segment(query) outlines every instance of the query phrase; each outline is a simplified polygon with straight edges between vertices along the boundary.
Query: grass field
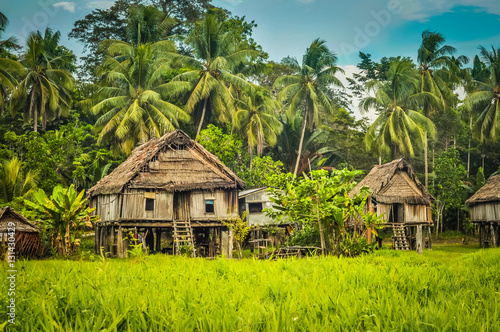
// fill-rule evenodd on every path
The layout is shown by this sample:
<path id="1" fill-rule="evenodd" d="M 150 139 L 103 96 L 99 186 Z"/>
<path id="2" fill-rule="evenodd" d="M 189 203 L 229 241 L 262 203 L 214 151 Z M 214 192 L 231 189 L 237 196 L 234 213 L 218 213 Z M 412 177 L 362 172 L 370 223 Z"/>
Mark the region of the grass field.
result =
<path id="1" fill-rule="evenodd" d="M 381 250 L 372 255 L 351 259 L 329 257 L 274 261 L 242 260 L 209 260 L 157 255 L 126 260 L 102 259 L 93 262 L 54 260 L 18 262 L 16 279 L 16 325 L 2 324 L 7 330 L 30 331 L 149 331 L 353 331 L 500 331 L 500 249 L 478 250 L 476 245 L 437 244 L 432 251 L 424 251 L 423 256 L 415 253 Z M 8 282 L 2 282 L 0 316 L 3 322 L 6 315 Z M 0 274 L 6 281 L 6 264 Z"/>

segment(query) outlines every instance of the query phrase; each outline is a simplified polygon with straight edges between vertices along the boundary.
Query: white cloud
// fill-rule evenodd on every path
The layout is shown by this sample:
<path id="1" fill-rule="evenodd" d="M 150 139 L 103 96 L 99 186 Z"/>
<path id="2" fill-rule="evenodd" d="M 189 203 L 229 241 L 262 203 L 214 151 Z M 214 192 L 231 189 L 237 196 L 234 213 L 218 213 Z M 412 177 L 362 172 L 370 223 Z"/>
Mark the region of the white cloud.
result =
<path id="1" fill-rule="evenodd" d="M 57 8 L 59 7 L 66 11 L 73 13 L 75 13 L 75 3 L 71 2 L 58 2 L 53 4 L 53 6 Z"/>
<path id="2" fill-rule="evenodd" d="M 453 8 L 459 6 L 476 7 L 481 11 L 492 14 L 500 15 L 500 1 L 482 0 L 393 0 L 394 3 L 398 3 L 403 17 L 409 20 L 414 20 L 425 21 L 430 17 L 444 13 L 453 11 Z"/>
<path id="3" fill-rule="evenodd" d="M 90 8 L 105 9 L 109 9 L 114 3 L 114 1 L 108 0 L 101 0 L 97 1 L 93 1 L 88 4 L 89 9 Z"/>
<path id="4" fill-rule="evenodd" d="M 354 65 L 346 65 L 342 66 L 338 66 L 344 70 L 344 74 L 340 73 L 339 72 L 337 76 L 344 86 L 349 94 L 352 92 L 349 89 L 349 83 L 347 80 L 348 77 L 353 79 L 353 74 L 361 72 L 359 71 L 361 70 Z M 361 119 L 363 117 L 368 117 L 370 124 L 377 118 L 377 114 L 373 111 L 365 112 L 362 113 L 359 108 L 359 104 L 360 100 L 353 96 L 352 101 L 351 110 L 353 111 L 354 115 L 357 119 Z"/>

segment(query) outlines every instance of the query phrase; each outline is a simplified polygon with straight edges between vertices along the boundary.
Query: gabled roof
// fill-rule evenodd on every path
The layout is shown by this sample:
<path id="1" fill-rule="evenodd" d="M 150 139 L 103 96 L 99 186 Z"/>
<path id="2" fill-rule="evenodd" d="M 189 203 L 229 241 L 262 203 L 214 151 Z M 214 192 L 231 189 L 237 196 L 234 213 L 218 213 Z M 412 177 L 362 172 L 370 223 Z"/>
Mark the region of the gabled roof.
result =
<path id="1" fill-rule="evenodd" d="M 470 198 L 466 202 L 466 206 L 472 206 L 477 204 L 484 203 L 496 202 L 500 201 L 500 174 L 496 174 L 498 175 L 491 176 L 483 187 L 482 187 Z"/>
<path id="2" fill-rule="evenodd" d="M 243 198 L 255 193 L 262 191 L 266 191 L 268 187 L 259 187 L 261 188 L 256 188 L 250 189 L 243 191 L 239 192 L 238 195 L 239 198 Z"/>
<path id="3" fill-rule="evenodd" d="M 396 203 L 418 204 L 429 205 L 433 198 L 424 186 L 422 185 L 405 159 L 400 159 L 381 165 L 376 165 L 362 181 L 357 186 L 353 188 L 349 194 L 351 197 L 359 193 L 363 186 L 369 187 L 372 196 L 377 202 L 389 204 Z"/>
<path id="4" fill-rule="evenodd" d="M 8 206 L 0 209 L 0 233 L 6 233 L 8 228 L 13 228 L 8 226 L 8 222 L 13 221 L 15 224 L 15 232 L 35 233 L 39 233 L 39 229 L 27 220 L 24 216 Z M 7 218 L 10 216 L 12 218 Z"/>
<path id="5" fill-rule="evenodd" d="M 129 157 L 111 173 L 102 179 L 88 191 L 90 197 L 102 194 L 115 194 L 121 192 L 125 186 L 137 188 L 153 188 L 177 191 L 198 189 L 229 188 L 244 189 L 246 184 L 238 177 L 216 157 L 182 131 L 178 129 L 157 139 L 153 139 L 134 149 Z M 171 152 L 170 159 L 161 160 L 162 165 L 157 164 L 160 152 Z M 162 167 L 170 163 L 171 167 L 151 170 L 150 166 Z"/>

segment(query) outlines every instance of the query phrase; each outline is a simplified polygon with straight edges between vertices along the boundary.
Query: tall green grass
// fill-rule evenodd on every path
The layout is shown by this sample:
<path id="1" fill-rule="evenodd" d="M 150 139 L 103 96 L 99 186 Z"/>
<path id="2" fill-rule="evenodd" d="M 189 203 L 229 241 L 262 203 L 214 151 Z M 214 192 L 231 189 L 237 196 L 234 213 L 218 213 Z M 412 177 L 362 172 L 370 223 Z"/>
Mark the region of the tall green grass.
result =
<path id="1" fill-rule="evenodd" d="M 440 331 L 500 331 L 500 249 L 489 249 L 445 259 L 446 252 L 437 250 L 419 255 L 413 252 L 380 251 L 372 255 L 350 259 L 329 257 L 272 261 L 246 260 L 209 260 L 157 255 L 127 260 L 103 260 L 96 262 L 54 260 L 22 262 L 17 263 L 17 325 L 6 325 L 7 330 L 26 331 L 193 331 Z M 0 284 L 1 297 L 0 318 L 6 317 L 7 293 L 7 281 Z M 4 281 L 6 267 L 0 274 Z"/>

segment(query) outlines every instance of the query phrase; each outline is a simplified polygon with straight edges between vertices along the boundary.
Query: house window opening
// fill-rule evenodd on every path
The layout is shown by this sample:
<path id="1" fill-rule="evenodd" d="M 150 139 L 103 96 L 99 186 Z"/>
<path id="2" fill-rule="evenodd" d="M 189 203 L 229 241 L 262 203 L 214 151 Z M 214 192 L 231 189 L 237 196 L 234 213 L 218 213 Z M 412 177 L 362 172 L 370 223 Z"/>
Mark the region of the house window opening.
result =
<path id="1" fill-rule="evenodd" d="M 249 203 L 249 213 L 261 213 L 263 208 L 262 202 L 257 202 L 259 203 Z"/>
<path id="2" fill-rule="evenodd" d="M 205 201 L 205 212 L 208 213 L 214 213 L 214 200 L 212 199 L 208 199 L 206 200 Z"/>
<path id="3" fill-rule="evenodd" d="M 145 210 L 148 211 L 154 211 L 154 199 L 150 198 L 146 198 L 146 203 Z"/>

